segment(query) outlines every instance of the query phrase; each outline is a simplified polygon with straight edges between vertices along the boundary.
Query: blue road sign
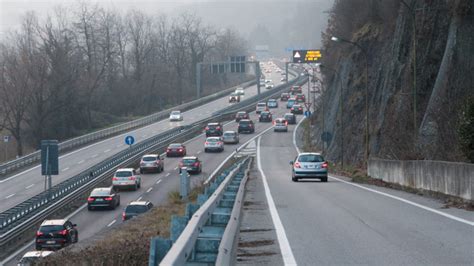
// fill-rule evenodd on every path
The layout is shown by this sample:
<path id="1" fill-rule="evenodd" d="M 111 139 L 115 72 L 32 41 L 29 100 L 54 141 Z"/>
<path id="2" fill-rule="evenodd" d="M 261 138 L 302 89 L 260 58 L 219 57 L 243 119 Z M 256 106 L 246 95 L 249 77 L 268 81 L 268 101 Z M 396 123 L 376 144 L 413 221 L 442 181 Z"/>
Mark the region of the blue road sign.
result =
<path id="1" fill-rule="evenodd" d="M 128 145 L 132 145 L 134 144 L 134 140 L 135 141 L 133 136 L 126 136 L 125 141 L 126 144 Z"/>
<path id="2" fill-rule="evenodd" d="M 306 117 L 310 117 L 311 115 L 311 111 L 308 111 L 308 110 L 304 112 L 304 116 Z"/>

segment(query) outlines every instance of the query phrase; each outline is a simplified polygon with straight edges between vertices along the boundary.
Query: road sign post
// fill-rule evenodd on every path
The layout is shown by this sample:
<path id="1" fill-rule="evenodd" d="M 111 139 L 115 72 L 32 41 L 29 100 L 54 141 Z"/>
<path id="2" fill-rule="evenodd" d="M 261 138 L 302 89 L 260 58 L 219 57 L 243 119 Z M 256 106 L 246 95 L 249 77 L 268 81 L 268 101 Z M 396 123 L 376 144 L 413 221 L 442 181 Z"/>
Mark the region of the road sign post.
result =
<path id="1" fill-rule="evenodd" d="M 8 145 L 10 138 L 10 136 L 6 135 L 4 137 L 3 135 L 3 140 L 5 147 L 4 159 L 5 163 L 7 161 L 8 153 Z"/>

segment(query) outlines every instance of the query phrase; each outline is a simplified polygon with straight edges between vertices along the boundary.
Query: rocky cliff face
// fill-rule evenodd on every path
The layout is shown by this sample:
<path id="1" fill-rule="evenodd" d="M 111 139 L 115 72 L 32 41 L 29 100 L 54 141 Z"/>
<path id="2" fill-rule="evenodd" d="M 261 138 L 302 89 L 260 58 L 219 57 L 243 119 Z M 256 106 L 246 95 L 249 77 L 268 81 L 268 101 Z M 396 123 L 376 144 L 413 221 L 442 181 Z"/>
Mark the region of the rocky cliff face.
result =
<path id="1" fill-rule="evenodd" d="M 457 129 L 460 107 L 468 97 L 474 97 L 473 77 L 474 73 L 474 25 L 473 4 L 470 0 L 451 1 L 405 0 L 406 5 L 398 1 L 359 1 L 352 1 L 336 1 L 327 31 L 323 35 L 324 57 L 321 70 L 325 77 L 323 88 L 325 92 L 318 108 L 318 115 L 313 117 L 313 141 L 317 147 L 322 148 L 322 142 L 319 137 L 322 133 L 322 105 L 324 105 L 324 131 L 331 132 L 332 138 L 326 145 L 326 156 L 330 161 L 340 162 L 343 154 L 345 163 L 356 164 L 363 162 L 365 149 L 365 106 L 366 96 L 365 61 L 364 50 L 366 51 L 368 64 L 369 148 L 371 157 L 394 159 L 422 159 L 458 161 L 465 159 L 459 151 Z M 331 36 L 338 36 L 358 44 L 362 49 L 348 43 L 338 43 L 330 41 Z M 362 11 L 343 12 L 351 7 L 352 2 Z M 413 71 L 414 61 L 416 59 L 416 72 Z M 415 51 L 414 34 L 416 43 Z"/>

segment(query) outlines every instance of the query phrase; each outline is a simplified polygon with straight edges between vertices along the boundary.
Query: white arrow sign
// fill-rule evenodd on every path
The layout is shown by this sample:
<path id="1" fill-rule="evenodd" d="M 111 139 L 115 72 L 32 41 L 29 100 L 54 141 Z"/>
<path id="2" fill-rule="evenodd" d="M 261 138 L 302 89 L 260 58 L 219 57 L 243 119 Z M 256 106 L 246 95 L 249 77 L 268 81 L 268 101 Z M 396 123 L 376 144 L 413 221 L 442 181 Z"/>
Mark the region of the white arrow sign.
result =
<path id="1" fill-rule="evenodd" d="M 301 57 L 299 53 L 297 51 L 294 55 L 294 58 L 300 58 Z"/>

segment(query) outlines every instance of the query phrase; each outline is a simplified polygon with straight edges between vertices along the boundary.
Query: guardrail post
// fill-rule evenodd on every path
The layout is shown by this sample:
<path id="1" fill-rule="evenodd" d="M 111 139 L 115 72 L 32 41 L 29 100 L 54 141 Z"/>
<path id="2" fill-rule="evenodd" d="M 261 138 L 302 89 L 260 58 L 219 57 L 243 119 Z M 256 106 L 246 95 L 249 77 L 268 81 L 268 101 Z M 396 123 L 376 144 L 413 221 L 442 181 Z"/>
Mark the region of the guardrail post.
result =
<path id="1" fill-rule="evenodd" d="M 164 239 L 159 237 L 155 237 L 150 240 L 150 250 L 149 261 L 148 265 L 151 266 L 158 266 L 161 261 L 170 249 L 172 244 L 171 240 L 169 239 Z"/>
<path id="2" fill-rule="evenodd" d="M 182 232 L 185 228 L 187 224 L 189 219 L 188 218 L 183 216 L 179 216 L 173 215 L 171 219 L 170 238 L 173 243 L 176 242 L 176 241 Z"/>
<path id="3" fill-rule="evenodd" d="M 192 215 L 200 208 L 200 204 L 196 204 L 188 203 L 186 206 L 185 217 L 188 217 L 186 218 L 191 219 Z"/>

